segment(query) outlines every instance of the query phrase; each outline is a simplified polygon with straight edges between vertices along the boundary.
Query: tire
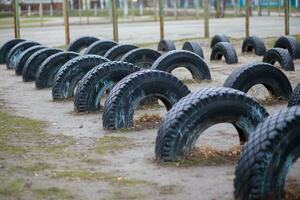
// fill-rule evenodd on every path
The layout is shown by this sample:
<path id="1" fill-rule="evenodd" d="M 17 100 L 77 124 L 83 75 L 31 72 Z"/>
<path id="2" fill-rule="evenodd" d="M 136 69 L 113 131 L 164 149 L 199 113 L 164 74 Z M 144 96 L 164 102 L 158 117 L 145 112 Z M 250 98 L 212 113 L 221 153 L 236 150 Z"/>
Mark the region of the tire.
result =
<path id="1" fill-rule="evenodd" d="M 104 56 L 107 51 L 113 47 L 119 44 L 115 43 L 117 42 L 111 41 L 97 41 L 95 42 L 88 47 L 85 53 L 86 55 L 88 54 L 92 54 L 102 56 Z"/>
<path id="2" fill-rule="evenodd" d="M 253 52 L 253 50 L 255 54 L 259 56 L 263 56 L 266 52 L 266 48 L 264 43 L 263 40 L 256 36 L 249 36 L 243 41 L 242 48 L 242 52 Z"/>
<path id="3" fill-rule="evenodd" d="M 288 79 L 284 73 L 270 64 L 261 62 L 256 62 L 254 63 L 246 64 L 241 66 L 235 69 L 227 78 L 223 86 L 236 89 L 247 93 L 249 89 L 255 85 L 260 84 L 264 85 L 272 95 L 276 97 L 280 97 L 287 100 L 289 99 L 292 93 L 292 87 Z"/>
<path id="4" fill-rule="evenodd" d="M 10 40 L 2 45 L 0 49 L 0 64 L 5 64 L 6 62 L 6 60 L 10 50 L 16 45 L 20 43 L 26 41 L 23 39 L 13 39 L 11 40 Z"/>
<path id="5" fill-rule="evenodd" d="M 162 55 L 159 52 L 151 49 L 143 48 L 139 48 L 130 51 L 123 56 L 120 61 L 125 62 L 131 63 L 134 65 L 144 69 L 148 69 L 151 68 L 152 64 Z"/>
<path id="6" fill-rule="evenodd" d="M 161 39 L 159 43 L 158 44 L 158 49 L 157 47 L 158 51 L 160 51 L 164 52 L 169 51 L 176 50 L 176 47 L 172 40 L 164 39 L 162 41 Z"/>
<path id="7" fill-rule="evenodd" d="M 300 46 L 299 44 L 294 37 L 288 36 L 281 36 L 276 42 L 274 46 L 274 48 L 278 47 L 279 48 L 283 48 L 288 50 L 291 56 L 291 57 L 295 59 L 300 58 Z"/>
<path id="8" fill-rule="evenodd" d="M 133 73 L 129 75 L 124 78 L 114 86 L 107 99 L 104 106 L 103 117 L 103 125 L 104 129 L 111 130 L 126 128 L 131 128 L 133 125 L 133 117 L 134 111 L 140 102 L 147 97 L 156 97 L 160 99 L 168 110 L 177 102 L 183 97 L 189 94 L 190 92 L 186 86 L 179 80 L 175 77 L 168 73 L 162 71 L 152 70 L 144 70 Z"/>
<path id="9" fill-rule="evenodd" d="M 169 73 L 170 73 L 176 68 L 180 67 L 184 67 L 188 69 L 192 74 L 194 79 L 199 80 L 207 79 L 210 80 L 211 76 L 208 65 L 207 64 L 203 58 L 192 52 L 184 50 L 175 50 L 164 54 L 161 56 L 153 63 L 152 68 L 154 70 L 158 70 L 165 71 Z"/>
<path id="10" fill-rule="evenodd" d="M 289 98 L 288 107 L 296 106 L 294 105 L 300 105 L 300 82 L 295 88 L 292 94 L 290 100 Z"/>
<path id="11" fill-rule="evenodd" d="M 235 199 L 244 200 L 262 200 L 269 199 L 276 200 L 285 199 L 284 196 L 285 183 L 289 170 L 300 155 L 300 136 L 299 132 L 300 128 L 300 106 L 295 106 L 280 111 L 279 113 L 268 118 L 262 123 L 258 125 L 256 131 L 251 136 L 249 140 L 246 144 L 239 158 L 238 164 L 235 171 L 234 190 Z"/>
<path id="12" fill-rule="evenodd" d="M 16 63 L 15 70 L 15 74 L 18 75 L 22 75 L 22 72 L 26 62 L 31 55 L 36 52 L 42 49 L 48 48 L 46 46 L 38 45 L 36 46 L 34 46 L 29 48 L 24 51 L 23 52 L 20 56 L 20 57 Z"/>
<path id="13" fill-rule="evenodd" d="M 36 52 L 29 57 L 24 66 L 22 73 L 22 78 L 24 82 L 34 81 L 39 68 L 43 62 L 45 60 L 50 56 L 57 53 L 62 51 L 61 49 L 53 48 L 44 48 L 46 49 L 42 49 Z"/>
<path id="14" fill-rule="evenodd" d="M 234 89 L 221 87 L 209 87 L 190 94 L 181 99 L 167 114 L 158 131 L 155 150 L 157 159 L 163 161 L 176 161 L 184 159 L 185 156 L 190 153 L 200 135 L 208 128 L 219 123 L 232 123 L 238 131 L 241 142 L 245 142 L 258 123 L 264 120 L 268 115 L 265 109 L 259 104 L 242 92 Z"/>
<path id="15" fill-rule="evenodd" d="M 31 47 L 35 46 L 40 45 L 39 43 L 31 41 L 23 41 L 25 42 L 21 42 L 14 46 L 10 51 L 7 57 L 6 63 L 7 67 L 7 69 L 14 69 L 15 64 L 16 64 L 19 59 L 22 52 Z"/>
<path id="16" fill-rule="evenodd" d="M 54 78 L 57 73 L 62 66 L 67 62 L 72 59 L 78 56 L 79 56 L 79 54 L 74 52 L 59 52 L 47 58 L 41 65 L 38 70 L 36 74 L 35 84 L 37 89 L 40 89 L 52 87 L 54 82 Z"/>
<path id="17" fill-rule="evenodd" d="M 75 111 L 79 112 L 96 111 L 100 110 L 100 101 L 103 95 L 107 90 L 112 88 L 112 86 L 121 80 L 121 79 L 130 74 L 140 70 L 140 68 L 136 67 L 129 63 L 122 62 L 118 62 L 114 61 L 115 62 L 110 62 L 101 64 L 95 67 L 86 74 L 79 83 L 75 95 L 74 103 L 74 107 Z"/>
<path id="18" fill-rule="evenodd" d="M 109 60 L 101 56 L 93 55 L 83 55 L 85 56 L 81 56 L 74 58 L 66 63 L 60 68 L 55 77 L 55 79 L 52 90 L 52 94 L 53 100 L 61 100 L 73 97 L 78 83 L 86 73 L 94 67 L 100 64 L 105 62 L 109 62 Z"/>
<path id="19" fill-rule="evenodd" d="M 226 42 L 230 43 L 230 41 L 228 37 L 226 35 L 222 34 L 218 34 L 214 35 L 211 41 L 210 47 L 213 48 L 214 48 L 215 45 L 220 42 Z"/>
<path id="20" fill-rule="evenodd" d="M 190 51 L 198 55 L 202 58 L 204 59 L 203 49 L 202 48 L 198 42 L 185 42 L 183 45 L 182 49 L 185 50 Z"/>
<path id="21" fill-rule="evenodd" d="M 268 50 L 264 56 L 263 58 L 263 62 L 269 63 L 273 65 L 274 65 L 275 62 L 277 62 L 280 64 L 281 68 L 287 71 L 295 71 L 294 64 L 292 58 L 286 49 L 280 48 L 273 48 L 269 50 Z"/>
<path id="22" fill-rule="evenodd" d="M 86 48 L 92 44 L 93 43 L 99 40 L 98 38 L 90 36 L 82 36 L 84 37 L 80 37 L 75 40 L 71 43 L 67 49 L 67 51 L 71 51 L 79 53 L 82 49 Z"/>
<path id="23" fill-rule="evenodd" d="M 125 44 L 119 44 L 121 45 L 117 45 L 113 47 L 106 52 L 104 56 L 105 57 L 110 60 L 113 61 L 119 61 L 122 57 L 123 56 L 130 51 L 134 49 L 137 49 L 138 47 L 133 45 Z"/>
<path id="24" fill-rule="evenodd" d="M 221 60 L 224 55 L 225 60 L 227 64 L 233 64 L 238 63 L 238 58 L 236 52 L 234 48 L 230 43 L 226 42 L 218 42 L 214 47 L 211 54 L 210 60 Z"/>

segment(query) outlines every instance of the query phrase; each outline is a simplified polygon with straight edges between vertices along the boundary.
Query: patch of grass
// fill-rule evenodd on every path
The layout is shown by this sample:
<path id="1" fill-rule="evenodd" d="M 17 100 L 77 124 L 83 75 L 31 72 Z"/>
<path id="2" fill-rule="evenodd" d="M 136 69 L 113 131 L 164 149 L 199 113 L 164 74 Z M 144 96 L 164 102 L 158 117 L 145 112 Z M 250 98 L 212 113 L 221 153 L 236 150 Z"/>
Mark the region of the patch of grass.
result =
<path id="1" fill-rule="evenodd" d="M 136 200 L 145 199 L 146 196 L 144 194 L 136 193 L 132 193 L 131 191 L 123 190 L 114 190 L 111 194 L 107 199 L 108 200 L 121 200 L 119 199 L 126 200 Z"/>
<path id="2" fill-rule="evenodd" d="M 295 37 L 298 43 L 300 43 L 300 35 L 295 35 Z"/>
<path id="3" fill-rule="evenodd" d="M 50 164 L 42 162 L 38 162 L 40 163 L 34 163 L 33 165 L 27 166 L 21 165 L 23 166 L 12 166 L 8 169 L 8 173 L 24 173 L 30 175 L 34 175 L 39 172 L 42 171 L 53 168 Z"/>
<path id="4" fill-rule="evenodd" d="M 100 154 L 113 153 L 120 151 L 124 149 L 128 149 L 133 147 L 136 146 L 136 145 L 132 139 L 122 136 L 106 136 L 99 138 L 96 143 L 96 147 L 95 149 L 96 153 Z"/>
<path id="5" fill-rule="evenodd" d="M 34 194 L 37 199 L 74 199 L 74 196 L 68 190 L 59 188 L 57 187 L 52 187 L 48 188 L 39 188 L 33 189 Z"/>
<path id="6" fill-rule="evenodd" d="M 3 182 L 1 183 L 0 192 L 0 196 L 15 197 L 17 198 L 21 196 L 21 194 L 24 189 L 24 184 L 23 180 L 19 179 L 15 179 L 11 181 L 6 185 L 2 185 L 3 183 Z"/>
<path id="7" fill-rule="evenodd" d="M 88 164 L 95 165 L 100 165 L 104 163 L 105 163 L 109 162 L 103 159 L 98 159 L 88 158 L 84 158 L 80 160 L 82 161 L 80 162 L 84 162 Z"/>
<path id="8" fill-rule="evenodd" d="M 55 48 L 64 49 L 64 50 L 68 48 L 66 47 L 70 46 L 65 44 L 64 45 L 60 45 L 55 47 Z"/>
<path id="9" fill-rule="evenodd" d="M 176 191 L 175 191 L 177 187 L 176 185 L 163 185 L 165 186 L 160 186 L 159 189 L 159 194 L 162 195 L 171 195 L 176 193 Z"/>

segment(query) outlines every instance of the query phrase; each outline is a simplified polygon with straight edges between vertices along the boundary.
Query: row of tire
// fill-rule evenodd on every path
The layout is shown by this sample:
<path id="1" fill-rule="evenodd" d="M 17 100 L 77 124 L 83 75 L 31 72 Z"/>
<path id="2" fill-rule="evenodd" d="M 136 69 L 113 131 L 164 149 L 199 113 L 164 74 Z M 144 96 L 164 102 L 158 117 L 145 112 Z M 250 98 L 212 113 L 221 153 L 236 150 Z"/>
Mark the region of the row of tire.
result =
<path id="1" fill-rule="evenodd" d="M 202 58 L 193 53 L 182 50 L 168 52 L 159 57 L 154 63 L 166 70 L 143 70 L 131 63 L 120 61 L 113 61 L 98 55 L 80 55 L 74 52 L 63 52 L 59 49 L 45 48 L 30 53 L 26 52 L 34 47 L 22 47 L 21 43 L 26 44 L 34 42 L 12 40 L 5 44 L 0 51 L 0 55 L 4 55 L 3 49 L 8 49 L 9 44 L 16 42 L 6 55 L 7 67 L 13 68 L 23 61 L 23 71 L 27 68 L 34 68 L 24 77 L 30 77 L 24 81 L 35 79 L 38 86 L 37 75 L 44 66 L 49 71 L 39 78 L 49 86 L 53 86 L 52 91 L 54 100 L 67 98 L 75 95 L 75 110 L 82 111 L 98 110 L 101 97 L 108 89 L 112 88 L 105 103 L 103 113 L 103 128 L 108 129 L 132 128 L 133 124 L 133 115 L 137 105 L 146 97 L 154 96 L 160 99 L 169 111 L 166 116 L 158 131 L 155 150 L 156 156 L 159 160 L 166 161 L 182 160 L 188 154 L 203 131 L 215 124 L 225 122 L 232 123 L 238 131 L 241 143 L 254 138 L 255 142 L 247 142 L 245 150 L 251 153 L 242 153 L 240 163 L 237 168 L 235 183 L 235 195 L 237 199 L 247 199 L 254 196 L 253 191 L 257 192 L 243 174 L 247 172 L 250 178 L 255 171 L 256 161 L 249 162 L 259 151 L 253 151 L 253 147 L 267 147 L 259 142 L 263 141 L 269 145 L 271 138 L 265 137 L 276 133 L 281 134 L 276 126 L 290 128 L 292 123 L 300 117 L 300 110 L 296 106 L 267 119 L 268 113 L 261 105 L 245 94 L 251 87 L 257 84 L 263 84 L 274 95 L 286 99 L 290 99 L 292 92 L 292 87 L 287 77 L 278 69 L 267 63 L 260 62 L 244 65 L 236 69 L 226 80 L 223 87 L 209 87 L 193 93 L 179 80 L 168 72 L 179 66 L 185 66 L 199 79 L 210 79 L 210 74 L 208 66 Z M 290 101 L 289 106 L 299 103 L 300 92 L 296 90 Z M 255 193 L 258 199 L 265 199 L 258 195 L 267 195 L 269 190 L 265 189 L 264 193 L 259 194 Z M 267 124 L 258 126 L 263 128 L 255 130 L 258 123 Z M 246 167 L 253 167 L 253 171 L 245 171 Z M 44 53 L 51 51 L 54 55 Z M 280 196 L 282 190 L 275 194 Z M 75 41 L 69 46 L 70 50 Z M 37 47 L 42 45 L 32 45 Z"/>

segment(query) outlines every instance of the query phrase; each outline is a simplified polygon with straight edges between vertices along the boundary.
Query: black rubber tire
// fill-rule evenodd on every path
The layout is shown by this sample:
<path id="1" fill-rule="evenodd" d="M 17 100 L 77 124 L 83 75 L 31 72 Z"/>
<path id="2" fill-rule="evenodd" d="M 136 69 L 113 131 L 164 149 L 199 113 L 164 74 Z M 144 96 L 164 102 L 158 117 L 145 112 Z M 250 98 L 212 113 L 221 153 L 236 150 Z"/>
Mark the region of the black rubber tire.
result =
<path id="1" fill-rule="evenodd" d="M 169 51 L 176 50 L 176 47 L 173 41 L 172 40 L 164 39 L 162 40 L 160 40 L 158 44 L 158 49 L 157 47 L 158 51 L 160 51 L 164 52 Z"/>
<path id="2" fill-rule="evenodd" d="M 213 47 L 211 55 L 210 60 L 221 60 L 224 55 L 225 60 L 227 64 L 233 64 L 238 63 L 238 58 L 236 52 L 234 48 L 231 43 L 225 42 L 219 42 Z"/>
<path id="3" fill-rule="evenodd" d="M 53 84 L 52 90 L 52 94 L 53 100 L 61 100 L 73 97 L 78 83 L 87 72 L 96 66 L 100 64 L 105 62 L 109 62 L 109 60 L 101 56 L 95 55 L 83 55 L 85 56 L 81 56 L 74 58 L 63 65 L 58 72 L 55 77 L 54 86 Z"/>
<path id="4" fill-rule="evenodd" d="M 6 63 L 7 67 L 7 69 L 13 69 L 13 68 L 19 59 L 21 54 L 27 49 L 33 46 L 41 45 L 39 43 L 31 41 L 23 41 L 25 42 L 21 42 L 14 46 L 10 51 L 7 57 Z"/>
<path id="5" fill-rule="evenodd" d="M 280 64 L 281 68 L 287 71 L 295 71 L 293 59 L 292 58 L 287 50 L 282 48 L 273 48 L 269 50 L 268 50 L 264 56 L 263 58 L 263 62 L 269 63 L 273 65 L 274 65 L 275 62 L 277 62 Z"/>
<path id="6" fill-rule="evenodd" d="M 259 104 L 242 92 L 231 88 L 217 87 L 209 87 L 191 94 L 181 99 L 167 114 L 158 131 L 155 151 L 157 159 L 163 161 L 176 161 L 184 159 L 184 157 L 190 153 L 200 135 L 208 128 L 219 123 L 232 123 L 238 131 L 241 143 L 244 143 L 248 138 L 252 131 L 254 131 L 259 122 L 263 121 L 268 115 L 267 111 Z"/>
<path id="7" fill-rule="evenodd" d="M 214 48 L 215 45 L 220 42 L 226 42 L 230 43 L 230 39 L 224 34 L 218 34 L 214 35 L 211 41 L 210 46 L 212 48 Z"/>
<path id="8" fill-rule="evenodd" d="M 288 107 L 296 106 L 294 105 L 300 105 L 300 83 L 298 83 L 298 84 L 295 88 L 292 94 L 290 100 L 289 98 Z"/>
<path id="9" fill-rule="evenodd" d="M 42 49 L 34 53 L 29 57 L 24 66 L 22 73 L 22 80 L 25 82 L 34 81 L 39 68 L 43 62 L 44 61 L 50 56 L 57 53 L 62 51 L 61 49 L 53 48 L 44 48 L 46 49 Z"/>
<path id="10" fill-rule="evenodd" d="M 48 48 L 46 46 L 38 45 L 36 46 L 34 46 L 29 48 L 24 51 L 23 51 L 15 65 L 16 65 L 15 68 L 15 74 L 18 75 L 22 75 L 22 72 L 26 62 L 31 55 L 36 52 L 42 49 Z"/>
<path id="11" fill-rule="evenodd" d="M 130 51 L 123 56 L 120 61 L 134 64 L 134 65 L 144 69 L 148 69 L 151 68 L 152 64 L 162 55 L 159 52 L 151 49 L 143 48 L 139 48 Z"/>
<path id="12" fill-rule="evenodd" d="M 148 97 L 156 97 L 160 99 L 168 110 L 177 102 L 183 97 L 190 93 L 189 89 L 179 80 L 175 77 L 168 73 L 162 71 L 154 70 L 144 70 L 133 73 L 129 75 L 124 78 L 114 86 L 109 95 L 106 101 L 104 106 L 103 117 L 103 125 L 104 129 L 111 130 L 126 128 L 131 128 L 133 125 L 133 117 L 134 111 L 140 102 L 144 99 Z"/>
<path id="13" fill-rule="evenodd" d="M 251 136 L 240 155 L 238 164 L 235 171 L 236 176 L 234 182 L 235 192 L 234 190 L 235 199 L 242 200 L 263 200 L 268 199 L 277 200 L 284 199 L 284 192 L 287 175 L 291 167 L 300 155 L 300 136 L 299 132 L 300 128 L 300 106 L 295 106 L 280 111 L 279 113 L 268 118 L 262 123 L 258 125 L 255 132 Z"/>
<path id="14" fill-rule="evenodd" d="M 291 56 L 291 57 L 295 59 L 300 58 L 300 45 L 294 37 L 288 36 L 281 36 L 276 42 L 274 46 L 274 48 L 278 47 L 279 48 L 283 48 L 288 50 Z"/>
<path id="15" fill-rule="evenodd" d="M 86 74 L 79 83 L 75 94 L 74 103 L 74 107 L 75 111 L 80 112 L 85 112 L 100 111 L 100 101 L 104 93 L 109 89 L 110 89 L 118 82 L 126 76 L 130 74 L 140 70 L 140 68 L 136 67 L 130 63 L 114 61 L 112 62 L 104 63 L 99 65 L 95 67 Z"/>
<path id="16" fill-rule="evenodd" d="M 202 58 L 204 59 L 204 55 L 203 50 L 199 43 L 197 42 L 185 42 L 183 45 L 182 49 L 185 50 L 190 51 L 198 55 Z"/>
<path id="17" fill-rule="evenodd" d="M 75 52 L 59 52 L 47 58 L 41 65 L 38 70 L 36 74 L 35 85 L 37 89 L 40 89 L 52 87 L 54 83 L 54 78 L 57 73 L 62 66 L 67 62 L 72 59 L 80 55 L 81 54 L 79 54 Z"/>
<path id="18" fill-rule="evenodd" d="M 106 52 L 104 56 L 105 57 L 112 61 L 119 61 L 125 54 L 134 49 L 137 49 L 138 47 L 133 45 L 127 44 L 121 44 L 117 45 L 113 47 Z"/>
<path id="19" fill-rule="evenodd" d="M 86 49 L 85 53 L 86 55 L 89 54 L 104 56 L 107 51 L 113 47 L 119 44 L 113 41 L 104 40 L 102 41 L 97 41 L 93 43 Z"/>
<path id="20" fill-rule="evenodd" d="M 9 53 L 9 52 L 13 47 L 21 42 L 26 41 L 23 39 L 14 39 L 10 40 L 3 44 L 0 49 L 0 64 L 5 64 L 6 62 L 7 57 Z"/>
<path id="21" fill-rule="evenodd" d="M 176 68 L 180 67 L 184 67 L 188 69 L 191 73 L 194 79 L 199 80 L 207 79 L 210 80 L 211 76 L 209 68 L 205 60 L 196 54 L 192 52 L 184 50 L 175 50 L 166 53 L 159 57 L 153 64 L 151 68 L 154 70 L 158 70 L 165 71 L 169 73 L 170 73 Z"/>
<path id="22" fill-rule="evenodd" d="M 266 52 L 266 48 L 264 43 L 262 39 L 256 36 L 250 36 L 244 39 L 242 46 L 242 52 L 253 52 L 253 50 L 255 54 L 259 56 L 263 56 Z"/>
<path id="23" fill-rule="evenodd" d="M 241 66 L 237 68 L 229 75 L 225 81 L 223 86 L 233 88 L 247 93 L 249 89 L 255 85 L 260 84 L 264 85 L 272 95 L 276 97 L 280 97 L 288 101 L 292 93 L 292 87 L 287 77 L 282 71 L 270 64 L 261 62 L 256 62 L 254 63 L 246 64 Z"/>
<path id="24" fill-rule="evenodd" d="M 92 44 L 93 43 L 99 40 L 98 38 L 90 36 L 82 36 L 84 37 L 80 37 L 75 40 L 71 43 L 67 49 L 67 51 L 71 51 L 79 53 L 82 49 L 86 48 Z"/>

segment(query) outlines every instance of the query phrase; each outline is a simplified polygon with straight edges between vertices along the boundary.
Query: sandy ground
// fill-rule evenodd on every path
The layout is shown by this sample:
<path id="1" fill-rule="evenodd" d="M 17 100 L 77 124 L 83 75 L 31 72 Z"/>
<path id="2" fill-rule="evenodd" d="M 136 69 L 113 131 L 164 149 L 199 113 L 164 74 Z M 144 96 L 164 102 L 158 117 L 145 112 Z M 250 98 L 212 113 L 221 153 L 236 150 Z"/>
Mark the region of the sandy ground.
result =
<path id="1" fill-rule="evenodd" d="M 120 197 L 113 196 L 117 199 L 233 199 L 234 164 L 206 165 L 194 165 L 186 167 L 166 166 L 154 162 L 154 150 L 157 128 L 135 131 L 117 132 L 105 132 L 102 127 L 102 113 L 86 114 L 78 114 L 73 111 L 73 101 L 53 102 L 50 89 L 40 90 L 35 89 L 34 83 L 23 83 L 20 77 L 15 76 L 14 71 L 7 71 L 5 65 L 0 65 L 0 97 L 5 102 L 5 106 L 12 114 L 46 122 L 45 133 L 53 135 L 63 135 L 73 138 L 76 142 L 69 147 L 76 153 L 84 152 L 89 147 L 94 147 L 96 141 L 105 136 L 126 137 L 132 144 L 127 145 L 125 140 L 123 149 L 101 154 L 86 152 L 91 154 L 85 156 L 106 161 L 93 166 L 85 166 L 92 171 L 99 170 L 139 180 L 145 180 L 154 184 L 149 184 L 119 189 L 130 193 Z M 26 177 L 26 181 L 34 185 L 54 185 L 67 189 L 75 194 L 77 199 L 113 199 L 109 191 L 121 187 L 107 182 L 86 180 L 74 181 L 63 179 L 54 180 L 49 178 L 49 174 L 43 172 L 37 176 L 21 175 L 17 173 L 9 177 Z M 186 84 L 193 92 L 207 86 L 221 86 L 228 75 L 238 66 L 242 64 L 260 60 L 263 58 L 250 54 L 241 54 L 241 40 L 232 40 L 238 54 L 239 64 L 229 65 L 222 61 L 209 62 L 210 50 L 208 40 L 199 41 L 204 48 L 205 58 L 210 67 L 212 78 L 211 82 L 193 83 Z M 239 143 L 237 134 L 234 128 L 228 124 L 220 124 L 207 129 L 198 141 L 199 145 L 209 146 L 218 149 L 227 149 Z M 266 103 L 265 98 L 269 94 L 261 86 L 257 86 L 248 94 L 257 97 L 271 114 L 275 113 L 288 105 L 285 101 Z M 62 157 L 59 164 L 57 160 L 47 156 L 40 160 L 59 166 L 66 165 L 68 169 L 81 164 L 76 158 Z M 294 87 L 299 82 L 300 72 L 300 60 L 294 60 L 296 72 L 284 72 L 288 77 Z M 162 118 L 166 112 L 164 106 L 154 109 L 140 110 L 135 114 L 135 118 L 144 114 L 159 114 Z M 173 74 L 186 81 L 192 77 L 188 71 L 183 69 L 178 69 Z M 8 168 L 10 164 L 14 162 L 16 158 L 4 158 L 4 165 Z M 29 200 L 33 197 L 29 194 L 21 197 Z M 129 196 L 137 192 L 144 196 Z M 181 47 L 182 43 L 177 43 L 177 48 Z M 0 175 L 5 172 L 0 167 Z M 298 169 L 292 172 L 297 173 Z"/>

